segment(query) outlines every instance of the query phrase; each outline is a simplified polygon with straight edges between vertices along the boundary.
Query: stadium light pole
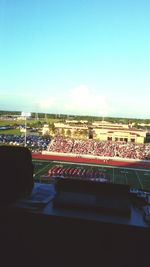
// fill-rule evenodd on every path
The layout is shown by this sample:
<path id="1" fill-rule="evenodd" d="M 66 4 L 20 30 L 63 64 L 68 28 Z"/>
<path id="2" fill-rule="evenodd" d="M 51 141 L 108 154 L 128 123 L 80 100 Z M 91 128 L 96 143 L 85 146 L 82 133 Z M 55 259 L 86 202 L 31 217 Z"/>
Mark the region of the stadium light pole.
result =
<path id="1" fill-rule="evenodd" d="M 25 118 L 25 135 L 24 146 L 26 147 L 27 133 L 27 125 L 26 121 L 27 117 L 30 117 L 31 115 L 31 113 L 29 112 L 23 112 L 22 111 L 21 116 Z"/>
<path id="2" fill-rule="evenodd" d="M 26 148 L 26 144 L 27 134 L 26 130 L 27 132 L 27 128 L 26 125 L 27 127 L 26 120 L 26 115 L 25 118 L 25 138 L 24 143 L 25 141 L 24 145 Z"/>

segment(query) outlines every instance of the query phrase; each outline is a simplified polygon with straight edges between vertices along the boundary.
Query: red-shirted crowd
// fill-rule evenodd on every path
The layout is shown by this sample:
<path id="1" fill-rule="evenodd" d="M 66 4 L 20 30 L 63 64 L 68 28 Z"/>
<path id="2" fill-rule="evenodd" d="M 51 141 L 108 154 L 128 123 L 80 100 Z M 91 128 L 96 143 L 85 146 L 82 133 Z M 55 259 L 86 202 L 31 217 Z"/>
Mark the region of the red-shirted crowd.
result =
<path id="1" fill-rule="evenodd" d="M 48 147 L 48 151 L 55 152 L 66 153 L 70 153 L 82 155 L 104 156 L 109 157 L 116 157 L 133 159 L 146 160 L 150 160 L 150 146 L 149 144 L 145 144 L 127 143 L 123 142 L 103 141 L 98 141 L 90 139 L 88 140 L 78 140 L 71 138 L 64 138 L 61 136 L 55 136 L 50 143 Z"/>

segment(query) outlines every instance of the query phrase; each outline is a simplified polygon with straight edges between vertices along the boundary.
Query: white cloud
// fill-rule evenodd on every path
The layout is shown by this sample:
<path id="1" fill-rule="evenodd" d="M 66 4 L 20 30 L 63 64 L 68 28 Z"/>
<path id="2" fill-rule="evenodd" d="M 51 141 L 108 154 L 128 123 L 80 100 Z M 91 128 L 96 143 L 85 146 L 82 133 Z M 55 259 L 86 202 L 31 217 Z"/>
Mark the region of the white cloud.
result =
<path id="1" fill-rule="evenodd" d="M 67 98 L 67 100 L 64 107 L 67 112 L 79 114 L 96 115 L 103 115 L 103 116 L 107 115 L 110 110 L 109 109 L 109 108 L 106 97 L 103 95 L 99 94 L 85 85 L 81 85 L 77 87 L 70 91 L 70 93 Z"/>
<path id="2" fill-rule="evenodd" d="M 32 97 L 32 101 L 30 98 L 30 101 L 32 105 L 32 109 L 34 109 L 39 112 L 60 113 L 71 114 L 92 115 L 107 116 L 110 111 L 110 109 L 108 105 L 106 97 L 103 95 L 98 93 L 91 89 L 86 85 L 78 85 L 80 86 L 74 88 L 71 90 L 66 94 L 66 92 L 61 92 L 57 97 L 48 95 L 37 97 Z"/>
<path id="3" fill-rule="evenodd" d="M 51 97 L 47 96 L 49 97 L 45 97 L 37 98 L 35 99 L 32 104 L 33 106 L 34 108 L 35 106 L 36 111 L 41 112 L 50 112 L 53 107 L 54 109 L 57 105 L 57 99 L 55 97 Z"/>
<path id="4" fill-rule="evenodd" d="M 30 93 L 26 93 L 24 90 L 19 93 L 13 94 L 0 93 L 0 101 L 1 109 L 8 110 L 17 110 L 29 112 L 55 113 L 73 114 L 86 115 L 109 116 L 134 117 L 148 117 L 150 113 L 149 112 L 149 99 L 145 96 L 144 100 L 134 98 L 130 96 L 127 99 L 125 94 L 121 94 L 117 96 L 114 94 L 108 95 L 108 93 L 103 90 L 103 93 L 101 93 L 102 90 L 97 91 L 91 88 L 84 84 L 82 84 L 70 90 L 69 89 L 68 94 L 65 90 L 59 93 L 56 90 L 57 96 L 55 95 L 55 91 L 47 93 L 41 91 L 36 94 Z"/>
<path id="5" fill-rule="evenodd" d="M 54 91 L 52 96 L 51 92 L 47 93 L 42 92 L 42 90 L 36 94 L 30 93 L 26 94 L 23 92 L 19 94 L 9 96 L 0 96 L 0 103 L 5 103 L 5 106 L 12 110 L 14 109 L 26 111 L 30 112 L 55 113 L 73 114 L 86 115 L 110 116 L 112 112 L 112 105 L 108 104 L 108 98 L 103 94 L 88 87 L 88 86 L 84 84 L 76 87 L 68 91 L 68 94 L 64 89 L 59 95 L 57 90 L 57 97 Z"/>

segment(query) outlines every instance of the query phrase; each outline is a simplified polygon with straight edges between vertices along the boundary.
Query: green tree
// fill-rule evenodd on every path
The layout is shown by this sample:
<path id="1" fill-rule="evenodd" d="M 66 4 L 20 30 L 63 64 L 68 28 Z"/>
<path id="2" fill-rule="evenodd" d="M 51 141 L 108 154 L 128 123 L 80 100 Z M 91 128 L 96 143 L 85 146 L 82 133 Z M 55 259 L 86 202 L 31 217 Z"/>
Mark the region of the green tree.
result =
<path id="1" fill-rule="evenodd" d="M 79 136 L 79 131 L 80 130 L 76 129 L 73 134 L 75 139 L 76 138 Z"/>
<path id="2" fill-rule="evenodd" d="M 82 129 L 81 131 L 80 129 L 79 137 L 85 139 L 87 139 L 88 135 L 88 133 L 87 129 Z"/>
<path id="3" fill-rule="evenodd" d="M 65 131 L 63 127 L 61 130 L 61 135 L 64 136 L 65 136 Z"/>
<path id="4" fill-rule="evenodd" d="M 55 134 L 55 127 L 54 123 L 50 124 L 49 123 L 50 130 L 52 134 Z"/>
<path id="5" fill-rule="evenodd" d="M 69 128 L 66 132 L 66 135 L 69 137 L 71 137 L 71 130 Z"/>

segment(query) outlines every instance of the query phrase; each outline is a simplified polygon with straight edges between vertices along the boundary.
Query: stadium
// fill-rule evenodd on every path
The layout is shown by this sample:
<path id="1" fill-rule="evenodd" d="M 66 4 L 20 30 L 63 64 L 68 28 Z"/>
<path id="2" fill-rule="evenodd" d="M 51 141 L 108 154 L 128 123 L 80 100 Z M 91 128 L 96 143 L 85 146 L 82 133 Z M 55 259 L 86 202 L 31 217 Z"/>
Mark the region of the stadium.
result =
<path id="1" fill-rule="evenodd" d="M 45 182 L 49 182 L 57 176 L 61 176 L 63 178 L 80 179 L 119 184 L 129 184 L 131 188 L 134 188 L 142 190 L 150 191 L 150 144 L 143 142 L 139 143 L 130 141 L 122 140 L 123 135 L 120 134 L 124 132 L 124 137 L 128 130 L 131 134 L 131 129 L 123 129 L 120 133 L 120 125 L 115 125 L 116 129 L 110 133 L 110 126 L 112 129 L 112 125 L 104 125 L 107 130 L 106 139 L 105 141 L 102 135 L 97 139 L 94 138 L 94 134 L 92 139 L 88 136 L 88 132 L 86 132 L 86 138 L 83 139 L 82 133 L 80 128 L 80 136 L 72 137 L 74 136 L 67 136 L 67 130 L 63 137 L 61 132 L 63 128 L 60 128 L 59 133 L 55 133 L 53 137 L 44 135 L 40 136 L 27 135 L 26 144 L 24 142 L 24 136 L 20 136 L 9 134 L 0 134 L 0 144 L 22 146 L 26 145 L 32 152 L 33 161 L 35 170 L 34 174 L 35 176 L 35 181 Z M 99 122 L 98 126 L 103 128 L 96 128 L 100 131 L 106 131 Z M 80 126 L 74 125 L 72 129 L 76 129 Z M 120 136 L 120 140 L 116 141 L 116 136 Z M 112 139 L 110 141 L 110 135 L 115 133 L 116 135 L 112 135 Z"/>
<path id="2" fill-rule="evenodd" d="M 149 145 L 147 148 L 147 153 L 142 159 L 134 157 L 136 152 L 136 155 L 143 155 L 141 147 L 136 145 L 136 150 L 135 148 L 133 152 L 133 147 L 128 153 L 128 148 L 131 144 L 127 146 L 123 146 L 123 155 L 125 150 L 126 152 L 127 158 L 111 156 L 110 150 L 106 149 L 107 152 L 105 157 L 105 151 L 103 150 L 103 156 L 94 155 L 94 153 L 89 154 L 89 151 L 92 152 L 91 147 L 94 141 L 92 140 L 83 141 L 79 140 L 75 140 L 73 145 L 71 139 L 64 139 L 61 137 L 55 137 L 50 143 L 47 150 L 42 152 L 42 154 L 32 154 L 35 171 L 35 180 L 42 182 L 50 182 L 57 177 L 75 179 L 91 180 L 99 182 L 113 183 L 118 184 L 128 184 L 132 188 L 143 190 L 150 191 L 150 162 L 147 158 L 149 155 Z M 105 141 L 105 145 L 107 144 L 107 149 L 111 145 L 112 147 L 112 142 Z M 79 150 L 77 144 L 81 145 Z M 76 153 L 72 153 L 75 151 L 76 146 Z M 102 142 L 103 147 L 104 146 L 104 142 Z M 83 147 L 86 148 L 84 151 Z M 88 145 L 89 147 L 87 151 Z"/>

